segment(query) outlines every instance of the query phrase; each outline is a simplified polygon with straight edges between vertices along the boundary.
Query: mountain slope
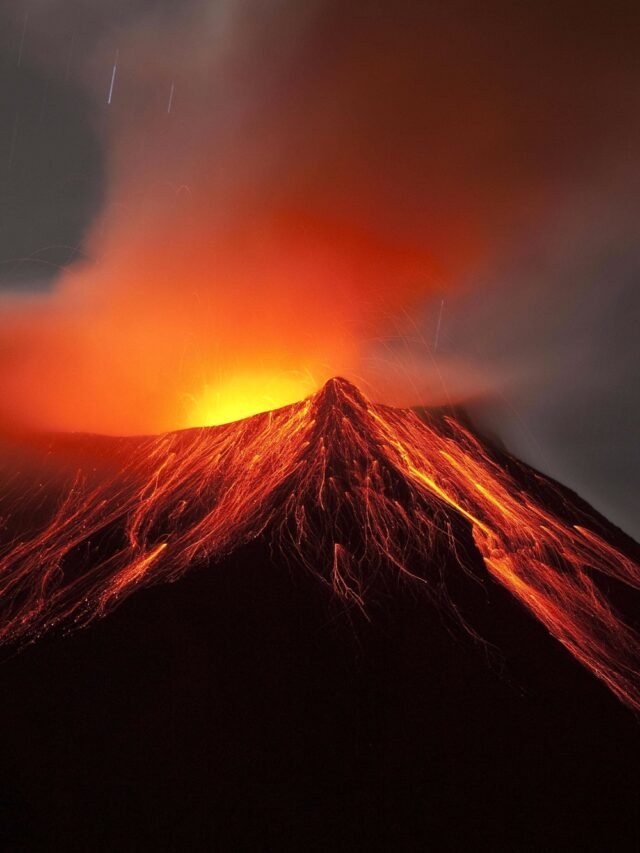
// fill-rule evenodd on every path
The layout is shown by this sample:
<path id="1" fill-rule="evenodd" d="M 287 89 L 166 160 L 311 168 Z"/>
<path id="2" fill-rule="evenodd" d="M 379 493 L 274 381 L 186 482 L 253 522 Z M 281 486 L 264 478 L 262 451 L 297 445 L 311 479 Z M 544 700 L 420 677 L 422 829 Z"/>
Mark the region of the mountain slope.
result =
<path id="1" fill-rule="evenodd" d="M 5 499 L 6 543 L 0 564 L 0 636 L 8 644 L 32 639 L 55 625 L 82 625 L 108 612 L 140 587 L 179 578 L 191 567 L 210 564 L 263 535 L 287 563 L 302 565 L 348 604 L 365 609 L 370 590 L 380 585 L 413 584 L 443 607 L 455 611 L 457 602 L 448 589 L 460 582 L 452 573 L 483 582 L 472 555 L 481 555 L 485 570 L 537 617 L 549 632 L 629 706 L 640 708 L 638 666 L 640 645 L 636 633 L 610 605 L 611 597 L 627 603 L 640 584 L 636 546 L 565 490 L 508 456 L 497 454 L 458 422 L 447 418 L 420 419 L 414 412 L 369 403 L 348 381 L 334 378 L 315 395 L 295 405 L 223 426 L 130 440 L 84 439 L 75 443 L 82 460 L 72 465 L 73 481 L 57 474 L 56 486 L 37 497 L 19 480 Z M 43 507 L 39 528 L 25 529 L 31 506 Z M 51 446 L 51 455 L 60 457 L 60 446 Z"/>
<path id="2" fill-rule="evenodd" d="M 347 607 L 311 574 L 286 565 L 261 537 L 213 566 L 188 572 L 174 584 L 159 584 L 130 597 L 109 616 L 65 637 L 54 631 L 0 665 L 0 847 L 7 851 L 242 851 L 246 853 L 316 851 L 509 851 L 637 851 L 640 741 L 636 718 L 544 630 L 497 581 L 471 582 L 449 552 L 442 571 L 451 570 L 450 596 L 487 642 L 480 645 L 412 587 L 369 589 L 367 612 Z M 470 553 L 469 573 L 483 572 L 481 556 Z"/>

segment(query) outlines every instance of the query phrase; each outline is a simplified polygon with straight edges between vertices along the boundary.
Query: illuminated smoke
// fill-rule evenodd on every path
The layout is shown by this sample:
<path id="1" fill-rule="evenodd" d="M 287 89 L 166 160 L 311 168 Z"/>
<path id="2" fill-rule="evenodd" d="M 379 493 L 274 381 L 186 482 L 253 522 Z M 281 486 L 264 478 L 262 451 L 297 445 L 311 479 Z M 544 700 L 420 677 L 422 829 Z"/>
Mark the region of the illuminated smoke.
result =
<path id="1" fill-rule="evenodd" d="M 389 404 L 438 403 L 502 394 L 505 404 L 488 418 L 520 455 L 578 489 L 629 529 L 637 525 L 633 489 L 640 473 L 633 443 L 639 412 L 628 391 L 635 377 L 638 256 L 637 205 L 640 94 L 636 56 L 637 10 L 565 3 L 544 4 L 379 2 L 188 0 L 18 0 L 0 13 L 14 37 L 8 60 L 83 87 L 94 105 L 88 119 L 105 151 L 108 180 L 103 207 L 82 249 L 87 261 L 68 267 L 49 296 L 4 296 L 0 308 L 0 419 L 34 427 L 144 433 L 227 420 L 300 399 L 338 372 Z M 20 155 L 21 130 L 4 152 L 9 160 Z"/>
<path id="2" fill-rule="evenodd" d="M 94 97 L 94 124 L 106 146 L 109 175 L 106 202 L 85 247 L 89 260 L 66 271 L 51 297 L 5 303 L 0 327 L 2 415 L 30 425 L 113 432 L 152 431 L 228 419 L 300 398 L 339 371 L 392 402 L 442 402 L 495 386 L 493 365 L 476 365 L 466 352 L 446 352 L 447 314 L 437 350 L 437 371 L 429 368 L 434 341 L 430 328 L 408 322 L 425 296 L 484 286 L 485 276 L 587 175 L 604 175 L 620 146 L 619 127 L 632 139 L 637 129 L 627 63 L 630 26 L 610 18 L 595 27 L 585 11 L 578 26 L 568 10 L 523 9 L 511 18 L 497 7 L 494 16 L 468 6 L 432 8 L 432 4 L 382 3 L 366 10 L 327 0 L 262 4 L 243 0 L 186 3 L 69 1 L 16 3 L 9 19 L 24 63 L 28 58 L 62 78 L 71 73 Z M 396 337 L 423 346 L 417 359 L 385 342 Z M 533 30 L 546 45 L 543 65 L 530 53 Z M 509 321 L 498 304 L 490 320 L 496 336 Z"/>
<path id="3" fill-rule="evenodd" d="M 414 237 L 386 227 L 366 213 L 371 202 L 332 168 L 331 107 L 326 103 L 327 69 L 316 82 L 307 66 L 305 51 L 311 48 L 318 20 L 312 4 L 283 4 L 259 15 L 253 3 L 223 2 L 216 5 L 193 3 L 179 17 L 157 5 L 127 11 L 103 13 L 99 4 L 77 4 L 89 33 L 78 47 L 78 64 L 96 103 L 96 120 L 107 128 L 110 179 L 105 206 L 85 247 L 91 259 L 67 271 L 53 294 L 35 301 L 6 303 L 0 332 L 4 345 L 0 366 L 4 417 L 29 425 L 108 432 L 142 432 L 230 420 L 300 399 L 337 371 L 359 375 L 363 342 L 378 335 L 387 318 L 427 289 L 437 264 L 430 249 Z M 56 18 L 43 7 L 31 20 L 33 49 L 43 62 L 64 39 L 66 15 Z M 318 121 L 328 122 L 320 136 Z"/>

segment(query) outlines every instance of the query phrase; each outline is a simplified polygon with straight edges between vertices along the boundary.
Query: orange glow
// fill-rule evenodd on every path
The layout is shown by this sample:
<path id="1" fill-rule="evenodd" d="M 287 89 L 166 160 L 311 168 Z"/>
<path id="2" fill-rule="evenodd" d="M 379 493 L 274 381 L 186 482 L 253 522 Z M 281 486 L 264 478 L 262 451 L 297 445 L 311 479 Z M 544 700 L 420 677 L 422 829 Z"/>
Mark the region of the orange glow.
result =
<path id="1" fill-rule="evenodd" d="M 261 374 L 257 371 L 247 375 L 235 375 L 218 385 L 207 385 L 195 399 L 187 414 L 186 426 L 201 426 L 225 424 L 245 418 L 257 413 L 275 409 L 296 402 L 312 393 L 318 385 L 310 375 L 297 376 L 288 374 Z"/>
<path id="2" fill-rule="evenodd" d="M 206 227 L 206 215 L 194 201 L 192 210 L 159 214 L 149 231 L 141 231 L 124 213 L 107 238 L 97 246 L 97 260 L 69 271 L 54 295 L 3 305 L 0 322 L 3 353 L 0 362 L 0 420 L 30 427 L 115 434 L 142 434 L 226 422 L 302 399 L 338 372 L 362 380 L 360 359 L 366 344 L 401 306 L 424 291 L 433 262 L 424 251 L 399 241 L 290 213 L 256 212 L 256 223 L 241 221 L 219 233 Z"/>
<path id="3" fill-rule="evenodd" d="M 406 368 L 406 359 L 389 352 L 375 364 L 377 342 L 395 334 L 413 340 L 423 334 L 415 307 L 436 290 L 440 294 L 495 273 L 492 261 L 513 256 L 521 228 L 532 234 L 557 201 L 540 173 L 540 116 L 525 108 L 521 78 L 511 79 L 473 27 L 462 51 L 449 51 L 449 16 L 437 12 L 431 27 L 419 12 L 393 22 L 384 16 L 340 14 L 327 28 L 302 2 L 254 16 L 233 2 L 220 16 L 203 4 L 203 19 L 189 11 L 170 23 L 161 14 L 151 27 L 134 25 L 135 15 L 114 15 L 110 32 L 74 69 L 96 99 L 89 116 L 104 154 L 104 198 L 79 247 L 84 260 L 64 269 L 50 296 L 12 298 L 0 292 L 0 423 L 47 429 L 123 434 L 147 434 L 224 421 L 299 399 L 336 374 L 344 375 L 379 398 L 396 405 L 439 404 L 455 393 L 437 376 L 432 388 L 423 363 Z M 68 48 L 58 28 L 39 15 L 43 56 L 55 67 Z M 104 100 L 104 66 L 110 69 L 116 41 L 121 61 L 113 103 Z M 471 365 L 455 365 L 445 382 L 477 393 Z M 341 35 L 327 52 L 316 48 L 335 26 Z M 278 32 L 289 32 L 286 51 L 272 41 Z M 73 175 L 73 180 L 95 183 L 98 176 Z M 169 112 L 165 93 L 176 92 Z M 553 115 L 564 115 L 562 100 Z"/>
<path id="4" fill-rule="evenodd" d="M 83 625 L 112 608 L 141 586 L 176 579 L 193 566 L 213 563 L 254 538 L 266 535 L 285 559 L 296 559 L 345 602 L 364 608 L 372 579 L 382 571 L 416 585 L 442 603 L 442 573 L 458 563 L 463 572 L 465 542 L 474 541 L 488 572 L 540 620 L 549 632 L 629 706 L 640 710 L 640 639 L 615 611 L 597 581 L 609 579 L 640 589 L 640 566 L 627 554 L 603 539 L 599 519 L 572 499 L 570 494 L 512 458 L 499 463 L 488 447 L 450 417 L 422 420 L 412 411 L 371 404 L 348 381 L 333 379 L 318 393 L 292 405 L 223 426 L 181 431 L 143 439 L 109 440 L 115 470 L 97 481 L 90 465 L 81 467 L 49 519 L 37 529 L 20 532 L 6 544 L 0 562 L 0 640 L 11 643 L 36 637 L 54 625 Z M 9 508 L 18 518 L 30 516 L 18 501 Z M 22 494 L 27 510 L 31 495 Z"/>

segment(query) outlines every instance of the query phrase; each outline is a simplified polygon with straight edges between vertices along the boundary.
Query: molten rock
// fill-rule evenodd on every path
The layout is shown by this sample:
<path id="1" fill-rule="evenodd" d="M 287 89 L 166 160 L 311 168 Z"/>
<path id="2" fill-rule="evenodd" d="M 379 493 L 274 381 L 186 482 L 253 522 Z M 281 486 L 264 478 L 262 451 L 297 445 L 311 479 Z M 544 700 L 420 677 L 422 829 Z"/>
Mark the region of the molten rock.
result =
<path id="1" fill-rule="evenodd" d="M 6 643 L 26 642 L 56 625 L 79 626 L 105 614 L 140 587 L 175 580 L 194 566 L 210 565 L 249 541 L 265 535 L 288 561 L 303 565 L 347 603 L 364 609 L 374 583 L 413 583 L 441 604 L 456 606 L 443 593 L 452 562 L 465 573 L 469 548 L 478 550 L 488 571 L 545 625 L 549 632 L 629 706 L 640 709 L 640 638 L 609 603 L 604 586 L 640 587 L 637 546 L 567 490 L 477 438 L 455 419 L 372 404 L 346 380 L 333 379 L 314 395 L 294 405 L 229 424 L 137 439 L 65 438 L 49 441 L 49 457 L 74 459 L 75 475 L 39 487 L 36 494 L 19 480 L 5 500 L 6 541 L 0 564 L 0 639 Z M 42 517 L 37 529 L 25 530 L 24 518 L 34 518 L 34 505 Z"/>

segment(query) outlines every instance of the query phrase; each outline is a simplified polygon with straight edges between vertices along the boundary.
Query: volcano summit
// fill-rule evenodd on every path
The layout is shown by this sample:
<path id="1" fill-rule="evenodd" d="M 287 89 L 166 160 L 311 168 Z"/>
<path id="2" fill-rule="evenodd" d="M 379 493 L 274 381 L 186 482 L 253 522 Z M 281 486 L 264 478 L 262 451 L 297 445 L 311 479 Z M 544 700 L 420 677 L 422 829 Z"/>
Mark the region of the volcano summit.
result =
<path id="1" fill-rule="evenodd" d="M 575 495 L 478 437 L 460 418 L 372 404 L 346 380 L 336 379 L 300 403 L 230 424 L 139 438 L 62 435 L 14 439 L 4 451 L 0 617 L 4 656 L 0 678 L 0 845 L 5 850 L 304 851 L 441 851 L 637 850 L 639 738 L 635 715 L 639 701 L 637 624 L 638 547 Z"/>
<path id="2" fill-rule="evenodd" d="M 480 439 L 454 418 L 373 404 L 345 379 L 333 379 L 314 395 L 294 405 L 226 425 L 175 432 L 154 437 L 111 439 L 88 436 L 61 436 L 39 441 L 44 457 L 35 474 L 16 473 L 3 498 L 4 544 L 0 565 L 0 638 L 8 645 L 32 640 L 54 626 L 77 627 L 107 613 L 140 588 L 177 579 L 193 568 L 212 565 L 253 540 L 264 537 L 287 564 L 302 566 L 347 604 L 365 610 L 374 591 L 408 583 L 454 614 L 458 604 L 449 590 L 463 579 L 483 584 L 488 575 L 501 584 L 545 626 L 547 630 L 630 707 L 640 710 L 640 643 L 631 623 L 620 614 L 640 584 L 637 546 L 567 490 Z M 481 555 L 485 578 L 470 569 Z"/>

